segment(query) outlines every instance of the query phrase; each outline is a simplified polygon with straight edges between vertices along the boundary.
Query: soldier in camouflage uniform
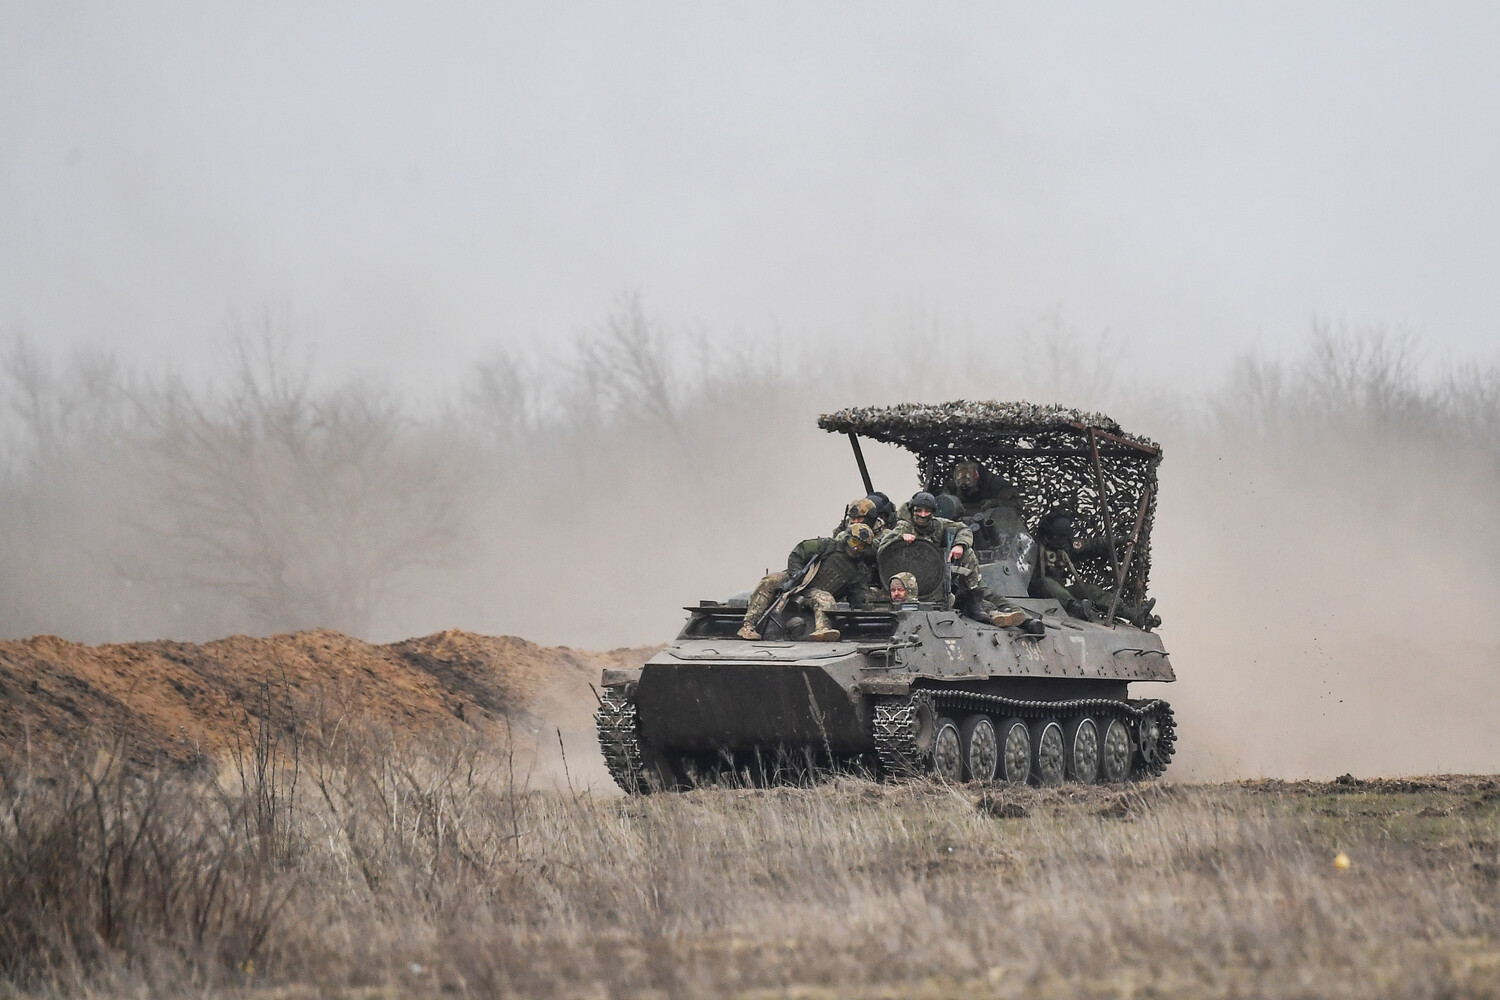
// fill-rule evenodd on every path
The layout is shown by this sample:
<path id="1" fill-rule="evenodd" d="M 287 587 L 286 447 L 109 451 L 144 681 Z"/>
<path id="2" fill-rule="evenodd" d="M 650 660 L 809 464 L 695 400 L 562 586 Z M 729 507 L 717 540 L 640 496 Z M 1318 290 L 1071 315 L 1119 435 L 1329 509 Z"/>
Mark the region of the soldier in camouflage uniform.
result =
<path id="1" fill-rule="evenodd" d="M 918 589 L 916 577 L 909 572 L 903 571 L 893 575 L 888 582 L 888 588 L 872 587 L 865 604 L 871 606 L 899 608 L 905 605 L 912 605 L 918 602 Z"/>
<path id="2" fill-rule="evenodd" d="M 1109 558 L 1110 550 L 1107 539 L 1082 539 L 1074 537 L 1074 516 L 1064 508 L 1054 508 L 1039 521 L 1035 535 L 1038 541 L 1039 553 L 1030 588 L 1033 597 L 1057 599 L 1071 616 L 1091 620 L 1099 620 L 1098 610 L 1107 610 L 1114 598 L 1114 591 L 1102 588 L 1082 576 L 1075 563 L 1076 559 Z M 1155 602 L 1152 598 L 1141 605 L 1122 602 L 1118 610 L 1118 616 L 1142 628 L 1158 626 L 1161 620 L 1150 614 Z"/>
<path id="3" fill-rule="evenodd" d="M 943 492 L 956 496 L 961 504 L 957 517 L 963 520 L 969 520 L 994 507 L 1011 507 L 1019 514 L 1021 510 L 1020 488 L 973 461 L 963 461 L 956 465 L 949 479 L 943 486 Z"/>
<path id="4" fill-rule="evenodd" d="M 863 523 L 871 527 L 877 540 L 887 529 L 886 523 L 880 516 L 880 508 L 874 496 L 859 498 L 847 505 L 844 518 L 835 531 L 834 535 L 847 531 L 853 523 Z"/>
<path id="5" fill-rule="evenodd" d="M 952 575 L 955 603 L 965 614 L 978 620 L 1005 626 L 1021 625 L 1026 619 L 1026 614 L 1003 601 L 991 597 L 980 573 L 978 560 L 973 551 L 973 536 L 969 526 L 936 516 L 936 498 L 928 492 L 920 492 L 903 508 L 905 515 L 880 541 L 878 550 L 883 551 L 894 544 L 911 544 L 920 539 L 934 544 L 941 552 L 945 548 L 948 531 L 953 531 L 952 542 L 944 557 L 957 564 Z M 991 612 L 987 606 L 1000 608 Z"/>
<path id="6" fill-rule="evenodd" d="M 840 598 L 862 603 L 875 581 L 873 559 L 874 532 L 867 524 L 855 523 L 847 531 L 835 536 L 808 539 L 800 543 L 789 553 L 787 571 L 770 574 L 764 577 L 751 596 L 738 636 L 753 641 L 762 638 L 756 626 L 760 618 L 775 601 L 779 590 L 790 580 L 796 580 L 815 557 L 820 559 L 811 582 L 795 599 L 814 611 L 814 630 L 807 638 L 816 641 L 838 641 L 840 632 L 831 626 L 828 616 Z"/>

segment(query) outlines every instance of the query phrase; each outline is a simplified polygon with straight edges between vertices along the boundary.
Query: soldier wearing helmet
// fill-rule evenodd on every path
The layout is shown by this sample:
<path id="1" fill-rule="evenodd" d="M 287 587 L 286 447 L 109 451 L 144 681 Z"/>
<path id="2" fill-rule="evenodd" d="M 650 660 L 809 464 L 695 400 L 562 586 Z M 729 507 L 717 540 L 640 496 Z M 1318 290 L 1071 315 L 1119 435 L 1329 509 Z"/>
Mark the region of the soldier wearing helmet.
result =
<path id="1" fill-rule="evenodd" d="M 791 580 L 797 580 L 815 557 L 819 560 L 811 580 L 794 599 L 814 612 L 814 630 L 807 638 L 817 641 L 838 641 L 840 633 L 831 623 L 828 615 L 842 598 L 860 604 L 875 583 L 874 562 L 874 531 L 866 524 L 857 522 L 836 536 L 807 539 L 795 546 L 788 556 L 787 571 L 770 574 L 763 578 L 751 596 L 739 635 L 748 640 L 758 640 L 762 636 L 755 625 L 777 598 L 777 592 Z"/>
<path id="2" fill-rule="evenodd" d="M 1069 509 L 1058 507 L 1051 510 L 1039 520 L 1035 534 L 1040 550 L 1029 589 L 1034 597 L 1057 599 L 1071 616 L 1098 621 L 1099 610 L 1108 608 L 1114 598 L 1114 592 L 1101 587 L 1080 575 L 1075 559 L 1108 558 L 1110 545 L 1106 539 L 1081 539 L 1074 536 L 1074 515 Z M 1161 620 L 1150 613 L 1155 603 L 1153 598 L 1140 605 L 1122 602 L 1118 608 L 1120 617 L 1142 628 L 1159 626 Z"/>
<path id="3" fill-rule="evenodd" d="M 998 507 L 1012 507 L 1019 515 L 1021 511 L 1020 488 L 973 460 L 965 460 L 956 464 L 947 482 L 943 484 L 943 492 L 956 496 L 960 502 L 960 508 L 956 516 L 963 520 L 971 520 L 985 511 Z"/>
<path id="4" fill-rule="evenodd" d="M 887 495 L 879 491 L 869 494 L 868 499 L 875 503 L 875 516 L 878 523 L 887 529 L 896 522 L 896 508 Z"/>
<path id="5" fill-rule="evenodd" d="M 973 550 L 973 533 L 967 525 L 937 516 L 937 499 L 929 492 L 916 493 L 902 511 L 902 516 L 878 544 L 880 552 L 896 544 L 912 544 L 923 541 L 942 549 L 947 546 L 946 559 L 956 564 L 952 575 L 955 604 L 967 616 L 995 625 L 1016 626 L 1026 621 L 1027 615 L 1004 601 L 991 597 L 980 574 L 978 559 Z"/>
<path id="6" fill-rule="evenodd" d="M 846 505 L 843 519 L 834 534 L 847 530 L 852 523 L 864 523 L 869 525 L 873 528 L 875 505 L 873 501 L 866 497 L 860 497 Z"/>
<path id="7" fill-rule="evenodd" d="M 871 527 L 877 541 L 887 528 L 888 520 L 884 517 L 879 501 L 880 494 L 862 497 L 850 502 L 846 507 L 845 516 L 834 533 L 836 535 L 847 530 L 853 523 L 863 523 Z"/>

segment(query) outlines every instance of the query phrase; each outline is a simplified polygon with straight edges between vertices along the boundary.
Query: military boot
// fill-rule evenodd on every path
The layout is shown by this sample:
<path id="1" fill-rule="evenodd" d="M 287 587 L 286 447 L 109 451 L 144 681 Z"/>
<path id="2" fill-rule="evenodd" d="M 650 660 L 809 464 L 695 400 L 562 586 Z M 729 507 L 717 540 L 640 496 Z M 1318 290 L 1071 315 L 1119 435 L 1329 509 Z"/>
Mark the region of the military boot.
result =
<path id="1" fill-rule="evenodd" d="M 1005 603 L 990 616 L 991 622 L 997 626 L 1012 627 L 1023 625 L 1027 620 L 1027 614 L 1011 605 Z"/>
<path id="2" fill-rule="evenodd" d="M 747 640 L 754 641 L 761 639 L 761 635 L 755 628 L 751 621 L 746 620 L 738 631 L 738 635 L 742 638 Z"/>
<path id="3" fill-rule="evenodd" d="M 812 641 L 832 642 L 840 640 L 841 634 L 837 629 L 832 627 L 825 612 L 817 611 L 814 617 L 815 630 L 807 637 Z"/>
<path id="4" fill-rule="evenodd" d="M 977 591 L 969 590 L 964 597 L 962 603 L 962 614 L 974 620 L 999 626 L 1015 626 L 1025 621 L 1026 615 L 1005 604 L 997 611 Z"/>
<path id="5" fill-rule="evenodd" d="M 1155 604 L 1155 599 L 1149 599 L 1140 605 L 1121 604 L 1117 615 L 1138 628 L 1147 628 L 1150 620 L 1155 617 L 1150 613 Z"/>
<path id="6" fill-rule="evenodd" d="M 1101 623 L 1104 617 L 1090 600 L 1075 600 L 1067 605 L 1066 610 L 1073 617 L 1095 623 Z"/>

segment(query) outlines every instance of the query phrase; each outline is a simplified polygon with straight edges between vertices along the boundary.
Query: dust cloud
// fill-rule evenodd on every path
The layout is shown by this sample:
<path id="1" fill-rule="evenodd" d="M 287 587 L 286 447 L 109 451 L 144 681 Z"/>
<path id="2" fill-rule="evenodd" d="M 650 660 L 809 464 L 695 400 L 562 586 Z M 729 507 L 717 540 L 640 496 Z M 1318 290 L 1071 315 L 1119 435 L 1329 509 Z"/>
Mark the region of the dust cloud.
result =
<path id="1" fill-rule="evenodd" d="M 847 405 L 955 398 L 1021 398 L 1101 409 L 1165 446 L 1151 585 L 1180 682 L 1162 690 L 1179 712 L 1178 778 L 1496 771 L 1500 740 L 1490 709 L 1500 692 L 1500 642 L 1491 623 L 1499 596 L 1500 370 L 1418 371 L 1414 343 L 1376 331 L 1314 330 L 1301 354 L 1280 362 L 1248 358 L 1226 375 L 1192 387 L 1157 386 L 1132 375 L 1117 345 L 1054 325 L 1009 338 L 964 338 L 927 325 L 862 349 L 868 365 L 763 347 L 754 339 L 666 329 L 629 296 L 582 341 L 573 360 L 494 354 L 440 401 L 412 401 L 369 381 L 326 386 L 312 380 L 295 345 L 267 330 L 237 336 L 219 378 L 191 383 L 93 355 L 51 368 L 21 340 L 11 344 L 3 365 L 5 467 L 0 503 L 0 636 L 52 633 L 81 642 L 210 638 L 330 627 L 379 643 L 454 628 L 598 650 L 663 642 L 677 630 L 683 604 L 746 590 L 799 539 L 831 530 L 847 501 L 864 492 L 846 440 L 815 429 L 816 414 Z M 911 456 L 875 445 L 866 451 L 877 487 L 898 498 L 917 487 Z M 568 755 L 575 779 L 599 770 L 570 722 Z"/>
<path id="2" fill-rule="evenodd" d="M 1313 426 L 1303 435 L 1245 441 L 1229 437 L 1181 450 L 1165 462 L 1153 587 L 1168 617 L 1162 631 L 1181 678 L 1170 693 L 1188 747 L 1178 777 L 1381 775 L 1444 772 L 1494 772 L 1500 764 L 1500 737 L 1491 721 L 1500 689 L 1500 639 L 1492 625 L 1500 588 L 1500 520 L 1494 515 L 1499 478 L 1494 454 L 1444 439 L 1420 445 L 1392 426 L 1380 434 Z"/>

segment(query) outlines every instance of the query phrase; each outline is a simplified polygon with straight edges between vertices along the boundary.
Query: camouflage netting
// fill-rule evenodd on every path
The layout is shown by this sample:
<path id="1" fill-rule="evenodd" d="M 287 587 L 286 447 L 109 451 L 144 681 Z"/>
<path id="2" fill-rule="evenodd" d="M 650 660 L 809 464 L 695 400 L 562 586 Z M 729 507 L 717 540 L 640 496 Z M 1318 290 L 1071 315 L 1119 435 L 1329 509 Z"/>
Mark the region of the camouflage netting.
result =
<path id="1" fill-rule="evenodd" d="M 1090 428 L 1121 440 L 1095 435 L 1108 506 L 1121 559 L 1146 489 L 1151 493 L 1139 544 L 1123 594 L 1127 601 L 1141 601 L 1146 594 L 1150 563 L 1150 531 L 1155 511 L 1160 447 L 1150 439 L 1127 434 L 1105 414 L 1024 402 L 960 401 L 944 403 L 850 408 L 819 417 L 819 427 L 901 446 L 917 454 L 920 487 L 940 494 L 958 462 L 971 459 L 1022 488 L 1022 505 L 1028 523 L 1034 527 L 1041 515 L 1057 506 L 1076 511 L 1078 535 L 1105 538 L 1106 531 L 1092 454 Z M 1106 560 L 1097 565 L 1080 564 L 1079 569 L 1100 586 L 1113 587 L 1112 570 Z M 890 491 L 897 504 L 907 498 L 897 489 Z"/>

